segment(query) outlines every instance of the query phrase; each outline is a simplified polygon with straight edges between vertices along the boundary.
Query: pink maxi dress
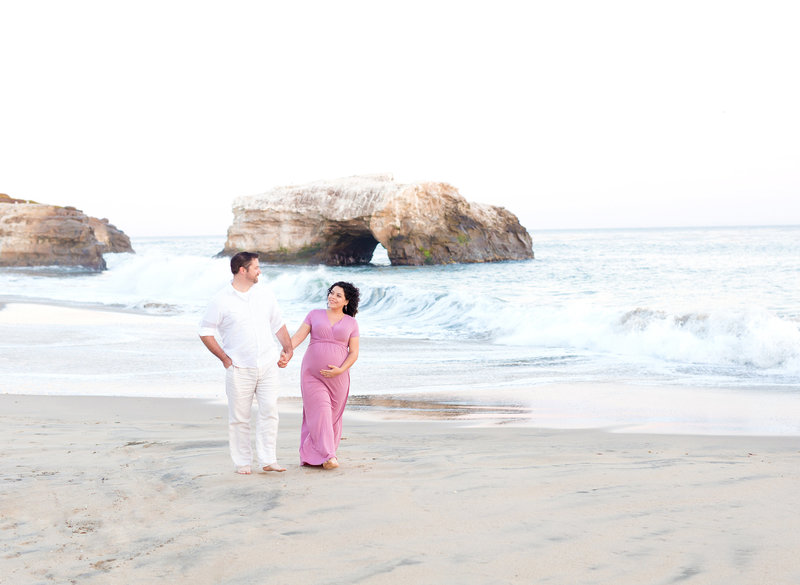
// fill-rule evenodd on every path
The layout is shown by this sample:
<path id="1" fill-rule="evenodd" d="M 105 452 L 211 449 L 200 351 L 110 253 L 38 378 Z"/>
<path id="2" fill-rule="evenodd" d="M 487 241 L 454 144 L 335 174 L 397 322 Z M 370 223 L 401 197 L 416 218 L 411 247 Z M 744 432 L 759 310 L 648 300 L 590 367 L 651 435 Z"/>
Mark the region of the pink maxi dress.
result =
<path id="1" fill-rule="evenodd" d="M 303 321 L 311 327 L 310 336 L 310 343 L 305 353 L 301 367 L 301 389 L 303 404 L 303 414 L 299 452 L 302 464 L 320 465 L 336 455 L 342 432 L 342 418 L 349 393 L 350 379 L 349 370 L 333 378 L 321 377 L 320 370 L 329 368 L 329 364 L 340 366 L 347 358 L 350 337 L 359 337 L 358 323 L 355 318 L 346 315 L 337 323 L 331 326 L 325 309 L 311 311 Z"/>

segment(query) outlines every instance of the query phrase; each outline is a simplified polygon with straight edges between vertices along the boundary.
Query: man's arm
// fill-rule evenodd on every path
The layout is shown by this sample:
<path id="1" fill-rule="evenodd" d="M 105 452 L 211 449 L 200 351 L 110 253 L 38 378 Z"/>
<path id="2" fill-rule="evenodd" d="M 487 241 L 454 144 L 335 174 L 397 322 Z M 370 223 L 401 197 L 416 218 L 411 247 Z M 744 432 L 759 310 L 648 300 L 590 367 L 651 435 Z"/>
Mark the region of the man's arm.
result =
<path id="1" fill-rule="evenodd" d="M 226 369 L 232 365 L 232 360 L 223 350 L 213 335 L 201 335 L 200 338 L 203 343 L 211 353 L 221 360 L 223 365 Z"/>
<path id="2" fill-rule="evenodd" d="M 293 347 L 291 338 L 288 333 L 285 323 L 275 334 L 283 348 L 280 359 L 278 363 L 279 367 L 286 367 L 286 366 L 293 355 Z"/>

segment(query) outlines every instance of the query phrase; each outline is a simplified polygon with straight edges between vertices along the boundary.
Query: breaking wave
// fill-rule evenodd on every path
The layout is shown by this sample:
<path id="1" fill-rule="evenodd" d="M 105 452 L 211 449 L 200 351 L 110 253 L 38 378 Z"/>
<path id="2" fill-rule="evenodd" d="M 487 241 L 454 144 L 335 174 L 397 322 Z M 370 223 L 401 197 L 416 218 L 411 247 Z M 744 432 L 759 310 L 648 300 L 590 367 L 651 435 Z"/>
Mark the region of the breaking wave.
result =
<path id="1" fill-rule="evenodd" d="M 461 340 L 498 347 L 511 347 L 516 360 L 541 356 L 587 356 L 601 363 L 618 362 L 641 364 L 646 371 L 705 371 L 728 378 L 771 375 L 797 382 L 800 378 L 800 322 L 791 287 L 783 286 L 784 295 L 762 305 L 735 290 L 695 296 L 691 282 L 671 284 L 684 295 L 679 303 L 673 302 L 673 291 L 652 289 L 650 273 L 646 283 L 631 285 L 645 302 L 629 302 L 634 295 L 602 295 L 603 284 L 590 280 L 585 273 L 561 274 L 555 271 L 562 265 L 527 262 L 476 266 L 414 267 L 368 266 L 355 268 L 262 266 L 263 275 L 278 295 L 289 329 L 299 324 L 308 310 L 324 306 L 325 290 L 335 280 L 350 280 L 361 289 L 360 323 L 363 336 L 381 338 Z M 53 269 L 0 271 L 0 295 L 7 300 L 17 298 L 106 305 L 197 322 L 209 298 L 230 280 L 227 258 L 214 258 L 222 243 L 206 239 L 193 242 L 166 240 L 135 245 L 137 254 L 105 255 L 109 269 L 101 273 Z M 628 276 L 614 274 L 616 284 Z"/>

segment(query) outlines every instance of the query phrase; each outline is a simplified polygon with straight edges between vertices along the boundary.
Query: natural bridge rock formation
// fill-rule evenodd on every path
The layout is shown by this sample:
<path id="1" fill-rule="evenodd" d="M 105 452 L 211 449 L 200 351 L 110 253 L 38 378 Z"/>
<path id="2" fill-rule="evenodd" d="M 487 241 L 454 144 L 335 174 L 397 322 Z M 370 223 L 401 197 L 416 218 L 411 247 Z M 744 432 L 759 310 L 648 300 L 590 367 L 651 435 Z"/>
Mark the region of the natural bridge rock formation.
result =
<path id="1" fill-rule="evenodd" d="M 41 204 L 13 198 L 0 194 L 0 266 L 81 266 L 97 270 L 106 269 L 103 252 L 132 252 L 130 241 L 126 235 L 105 220 L 92 219 L 76 208 Z"/>
<path id="2" fill-rule="evenodd" d="M 269 262 L 351 265 L 369 263 L 378 242 L 384 246 L 393 265 L 409 265 L 480 262 L 528 259 L 533 257 L 531 238 L 514 214 L 500 207 L 470 203 L 460 196 L 455 188 L 445 183 L 398 184 L 389 176 L 366 176 L 330 181 L 321 181 L 302 186 L 280 187 L 262 195 L 237 198 L 233 205 L 234 218 L 222 254 L 230 255 L 243 250 L 258 252 L 262 260 Z"/>

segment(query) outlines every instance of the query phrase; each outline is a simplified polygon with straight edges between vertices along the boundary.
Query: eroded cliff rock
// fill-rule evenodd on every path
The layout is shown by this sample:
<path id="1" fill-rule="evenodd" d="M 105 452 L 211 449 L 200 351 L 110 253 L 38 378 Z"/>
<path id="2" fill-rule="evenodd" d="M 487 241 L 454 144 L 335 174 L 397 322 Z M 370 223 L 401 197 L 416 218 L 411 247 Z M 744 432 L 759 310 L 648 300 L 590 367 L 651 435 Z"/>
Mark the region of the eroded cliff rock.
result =
<path id="1" fill-rule="evenodd" d="M 65 207 L 35 203 L 27 200 L 14 199 L 6 195 L 0 195 L 0 266 L 80 266 L 97 270 L 106 269 L 103 252 L 132 251 L 128 237 L 105 220 L 97 220 L 72 207 Z M 102 235 L 99 239 L 92 224 L 97 225 Z"/>
<path id="2" fill-rule="evenodd" d="M 93 230 L 98 241 L 103 247 L 102 251 L 105 253 L 116 253 L 133 252 L 130 239 L 126 234 L 115 226 L 111 224 L 107 218 L 97 219 L 99 218 L 89 217 L 89 223 Z"/>
<path id="3" fill-rule="evenodd" d="M 390 176 L 368 176 L 317 182 L 302 186 L 280 187 L 262 195 L 238 198 L 233 205 L 234 216 L 223 253 L 229 255 L 241 250 L 256 251 L 265 262 L 322 263 L 332 265 L 348 265 L 368 263 L 378 242 L 385 247 L 392 265 L 409 265 L 480 262 L 529 259 L 533 257 L 531 238 L 514 214 L 501 207 L 467 202 L 452 185 L 434 182 L 398 184 Z"/>

